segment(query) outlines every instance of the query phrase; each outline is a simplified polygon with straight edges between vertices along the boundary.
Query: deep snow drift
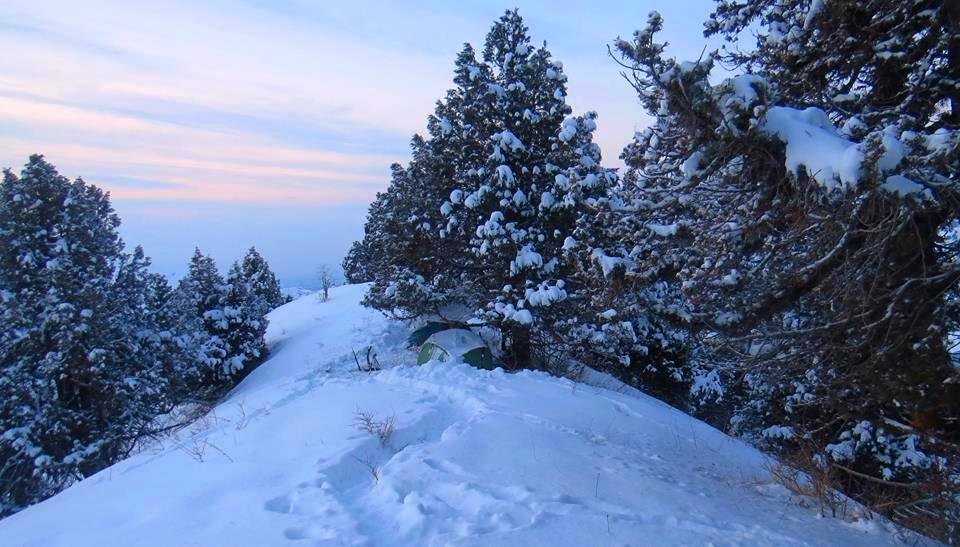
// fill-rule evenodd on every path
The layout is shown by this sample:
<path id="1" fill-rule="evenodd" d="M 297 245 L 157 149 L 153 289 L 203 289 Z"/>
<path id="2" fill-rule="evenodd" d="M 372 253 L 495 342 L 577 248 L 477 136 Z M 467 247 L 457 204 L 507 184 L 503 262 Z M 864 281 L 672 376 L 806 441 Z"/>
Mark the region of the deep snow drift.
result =
<path id="1" fill-rule="evenodd" d="M 766 476 L 764 458 L 756 450 L 657 401 L 636 393 L 621 393 L 532 372 L 512 374 L 437 363 L 416 367 L 414 353 L 402 348 L 408 329 L 358 305 L 365 286 L 335 288 L 326 304 L 310 294 L 272 312 L 268 336 L 273 355 L 205 419 L 161 445 L 111 467 L 51 499 L 0 522 L 0 546 L 194 545 L 199 546 L 333 545 L 770 545 L 896 545 L 894 536 L 876 521 L 853 523 L 823 517 L 795 503 Z M 395 420 L 395 432 L 385 441 L 356 428 L 358 410 L 376 421 Z M 385 372 L 358 373 L 352 352 L 374 346 Z"/>

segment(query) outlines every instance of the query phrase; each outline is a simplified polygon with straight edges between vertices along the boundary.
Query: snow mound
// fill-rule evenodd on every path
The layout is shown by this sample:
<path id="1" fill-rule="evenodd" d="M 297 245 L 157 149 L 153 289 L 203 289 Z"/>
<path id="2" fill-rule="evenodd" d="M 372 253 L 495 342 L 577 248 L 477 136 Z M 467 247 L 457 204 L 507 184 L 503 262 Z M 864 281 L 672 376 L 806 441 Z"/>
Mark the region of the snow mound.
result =
<path id="1" fill-rule="evenodd" d="M 0 545 L 22 546 L 177 545 L 550 545 L 886 545 L 898 542 L 882 525 L 825 519 L 794 503 L 768 478 L 764 457 L 754 449 L 658 401 L 628 389 L 617 392 L 618 382 L 593 373 L 592 386 L 533 372 L 510 374 L 436 362 L 414 367 L 415 355 L 403 347 L 408 329 L 358 305 L 366 286 L 334 288 L 327 303 L 310 294 L 272 312 L 268 336 L 273 355 L 221 404 L 189 430 L 77 484 L 57 496 L 0 522 Z M 373 346 L 386 370 L 374 374 L 358 372 L 352 353 Z M 377 436 L 356 428 L 358 411 L 392 433 Z"/>
<path id="2" fill-rule="evenodd" d="M 858 145 L 847 140 L 839 135 L 824 111 L 813 107 L 802 110 L 785 107 L 773 107 L 767 112 L 764 129 L 780 138 L 786 145 L 786 167 L 793 172 L 804 166 L 813 178 L 828 189 L 835 188 L 837 180 L 845 187 L 854 187 L 858 184 L 863 157 L 863 153 Z"/>

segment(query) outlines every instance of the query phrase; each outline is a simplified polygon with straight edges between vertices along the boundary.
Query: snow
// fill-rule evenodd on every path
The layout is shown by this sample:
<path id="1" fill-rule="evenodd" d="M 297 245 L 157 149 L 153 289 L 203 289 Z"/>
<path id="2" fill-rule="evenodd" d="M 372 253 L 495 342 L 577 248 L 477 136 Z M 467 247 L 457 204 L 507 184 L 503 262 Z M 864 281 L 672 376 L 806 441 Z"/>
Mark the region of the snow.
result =
<path id="1" fill-rule="evenodd" d="M 561 129 L 558 136 L 563 142 L 568 142 L 576 136 L 578 128 L 577 118 L 569 117 L 563 121 Z"/>
<path id="2" fill-rule="evenodd" d="M 649 229 L 655 234 L 661 237 L 668 237 L 676 235 L 679 229 L 679 225 L 675 224 L 666 225 L 653 223 L 647 223 L 646 226 Z"/>
<path id="3" fill-rule="evenodd" d="M 480 336 L 473 332 L 465 329 L 448 329 L 432 334 L 426 341 L 442 348 L 456 361 L 461 359 L 463 355 L 477 348 L 482 348 L 487 346 Z"/>
<path id="4" fill-rule="evenodd" d="M 746 107 L 756 102 L 759 98 L 756 87 L 766 87 L 766 82 L 762 77 L 752 74 L 742 74 L 729 79 L 728 84 L 731 89 L 731 93 L 727 98 L 725 104 L 728 108 L 735 105 L 742 107 Z M 690 70 L 698 65 L 692 63 L 693 67 L 686 69 Z"/>
<path id="5" fill-rule="evenodd" d="M 894 126 L 888 126 L 884 131 L 881 139 L 881 143 L 884 151 L 882 155 L 878 160 L 876 166 L 882 172 L 886 172 L 896 168 L 905 156 L 907 152 L 906 147 L 897 137 L 898 129 Z"/>
<path id="6" fill-rule="evenodd" d="M 769 109 L 761 126 L 762 130 L 774 135 L 786 145 L 785 167 L 796 172 L 803 166 L 808 174 L 822 186 L 828 189 L 843 189 L 857 187 L 861 175 L 867 143 L 855 143 L 840 134 L 848 134 L 856 129 L 856 123 L 844 126 L 841 131 L 837 130 L 823 110 L 813 107 L 801 110 L 778 106 Z M 905 156 L 908 149 L 898 137 L 898 129 L 894 126 L 886 127 L 880 137 L 881 153 L 876 162 L 876 168 L 882 173 L 888 173 L 896 169 Z M 885 190 L 900 196 L 919 193 L 923 190 L 912 187 L 906 192 L 908 186 L 904 177 L 895 175 L 888 178 L 885 184 L 881 185 Z"/>
<path id="7" fill-rule="evenodd" d="M 527 244 L 517 251 L 517 255 L 511 263 L 511 272 L 518 272 L 528 268 L 538 268 L 543 266 L 543 257 L 534 248 L 532 244 Z"/>
<path id="8" fill-rule="evenodd" d="M 464 200 L 464 205 L 469 208 L 475 208 L 480 202 L 480 196 L 475 192 L 468 195 Z"/>
<path id="9" fill-rule="evenodd" d="M 812 0 L 811 4 L 805 16 L 803 24 L 804 31 L 811 29 L 814 20 L 824 8 L 824 0 Z"/>
<path id="10" fill-rule="evenodd" d="M 690 393 L 704 399 L 715 397 L 719 400 L 724 394 L 723 384 L 717 371 L 712 370 L 703 374 L 698 374 L 694 375 L 692 384 L 690 388 Z"/>
<path id="11" fill-rule="evenodd" d="M 798 171 L 801 166 L 805 167 L 810 176 L 823 186 L 829 189 L 837 188 L 839 182 L 845 187 L 855 187 L 859 179 L 863 153 L 857 145 L 840 136 L 823 110 L 812 107 L 802 110 L 786 107 L 772 107 L 767 112 L 763 128 L 776 136 L 786 144 L 786 167 L 792 171 Z"/>
<path id="12" fill-rule="evenodd" d="M 508 130 L 505 130 L 500 133 L 493 135 L 493 141 L 500 143 L 501 146 L 508 148 L 515 153 L 526 150 L 524 144 L 513 133 Z"/>
<path id="13" fill-rule="evenodd" d="M 534 318 L 531 312 L 526 309 L 519 309 L 512 304 L 500 302 L 494 303 L 494 311 L 505 319 L 527 325 L 534 323 Z M 511 286 L 507 285 L 502 289 L 506 292 L 511 291 Z"/>
<path id="14" fill-rule="evenodd" d="M 521 324 L 528 325 L 533 323 L 533 317 L 530 311 L 526 309 L 519 309 L 512 315 L 511 319 Z"/>
<path id="15" fill-rule="evenodd" d="M 451 122 L 446 118 L 441 118 L 439 123 L 442 134 L 445 135 L 449 134 L 453 130 L 453 126 Z"/>
<path id="16" fill-rule="evenodd" d="M 933 196 L 929 189 L 901 175 L 893 175 L 886 178 L 885 182 L 879 187 L 883 190 L 899 197 L 915 196 L 919 200 L 932 200 Z"/>
<path id="17" fill-rule="evenodd" d="M 509 166 L 505 165 L 501 165 L 497 167 L 496 173 L 500 181 L 510 184 L 516 181 L 515 177 L 512 171 Z"/>
<path id="18" fill-rule="evenodd" d="M 519 189 L 513 194 L 512 199 L 516 206 L 521 207 L 528 202 L 526 195 L 522 189 Z"/>
<path id="19" fill-rule="evenodd" d="M 358 304 L 366 288 L 365 284 L 332 288 L 328 303 L 308 295 L 271 312 L 268 336 L 272 356 L 205 417 L 174 437 L 74 485 L 63 493 L 0 522 L 0 545 L 81 547 L 107 545 L 169 546 L 356 545 L 522 545 L 555 547 L 569 545 L 897 545 L 897 540 L 881 521 L 845 523 L 796 504 L 768 475 L 765 458 L 755 449 L 609 377 L 589 370 L 583 384 L 537 372 L 482 371 L 462 364 L 431 363 L 415 367 L 415 354 L 404 347 L 408 328 Z M 384 423 L 393 418 L 394 432 L 384 440 L 356 428 L 358 410 Z M 359 373 L 351 351 L 364 352 L 373 346 L 386 371 Z"/>
<path id="20" fill-rule="evenodd" d="M 848 137 L 855 135 L 858 132 L 864 130 L 868 127 L 858 116 L 852 116 L 844 123 L 841 129 L 842 134 Z"/>
<path id="21" fill-rule="evenodd" d="M 535 288 L 526 288 L 524 295 L 524 299 L 533 307 L 548 306 L 555 302 L 566 299 L 568 295 L 564 288 L 564 284 L 562 280 L 554 284 L 542 283 Z"/>
<path id="22" fill-rule="evenodd" d="M 794 437 L 795 435 L 793 428 L 786 426 L 775 425 L 764 429 L 761 433 L 762 437 L 769 438 L 790 439 Z"/>
<path id="23" fill-rule="evenodd" d="M 686 179 L 690 179 L 698 173 L 700 169 L 700 164 L 703 157 L 702 152 L 695 152 L 682 163 L 682 170 Z"/>
<path id="24" fill-rule="evenodd" d="M 556 202 L 555 198 L 551 192 L 542 192 L 540 202 L 539 208 L 548 210 L 554 207 Z"/>
<path id="25" fill-rule="evenodd" d="M 938 128 L 933 135 L 929 135 L 925 136 L 925 143 L 926 147 L 930 152 L 941 153 L 946 153 L 949 148 L 958 146 L 958 136 L 960 133 L 943 128 Z"/>
<path id="26" fill-rule="evenodd" d="M 611 273 L 619 267 L 625 265 L 625 261 L 621 258 L 609 256 L 600 249 L 594 249 L 591 254 L 591 259 L 601 267 L 604 277 L 609 277 Z"/>

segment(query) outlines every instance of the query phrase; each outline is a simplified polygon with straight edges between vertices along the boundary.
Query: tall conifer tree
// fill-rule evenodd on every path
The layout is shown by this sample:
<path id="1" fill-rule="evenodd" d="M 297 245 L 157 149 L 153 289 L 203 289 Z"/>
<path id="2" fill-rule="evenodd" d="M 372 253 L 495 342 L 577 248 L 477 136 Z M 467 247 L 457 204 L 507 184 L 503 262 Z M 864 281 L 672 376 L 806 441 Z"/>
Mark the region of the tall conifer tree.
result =
<path id="1" fill-rule="evenodd" d="M 629 170 L 608 209 L 610 238 L 588 252 L 622 268 L 636 295 L 660 292 L 649 308 L 663 318 L 688 325 L 711 352 L 704 366 L 730 365 L 712 372 L 728 376 L 727 402 L 734 404 L 733 428 L 775 446 L 815 455 L 816 465 L 841 473 L 848 492 L 874 503 L 881 481 L 912 482 L 925 486 L 878 491 L 880 496 L 898 495 L 906 506 L 923 508 L 893 515 L 915 526 L 932 515 L 958 514 L 949 490 L 926 489 L 950 484 L 951 455 L 958 447 L 958 373 L 945 347 L 957 318 L 956 291 L 960 276 L 954 232 L 960 213 L 957 189 L 959 160 L 955 92 L 958 27 L 956 10 L 943 2 L 757 1 L 720 1 L 706 29 L 736 40 L 745 29 L 757 26 L 758 43 L 754 50 L 710 54 L 697 61 L 680 63 L 663 55 L 664 45 L 654 39 L 663 22 L 657 13 L 630 41 L 618 41 L 616 49 L 644 105 L 656 121 L 623 151 Z M 708 80 L 717 58 L 736 64 L 744 73 L 716 84 Z"/>
<path id="2" fill-rule="evenodd" d="M 366 302 L 407 317 L 457 310 L 501 332 L 505 359 L 513 366 L 545 365 L 546 350 L 562 341 L 561 333 L 577 323 L 566 301 L 577 299 L 576 288 L 567 283 L 572 266 L 563 247 L 574 234 L 576 220 L 585 203 L 600 197 L 616 177 L 600 165 L 600 148 L 590 138 L 596 127 L 595 114 L 572 118 L 566 100 L 566 80 L 561 63 L 553 59 L 546 48 L 533 46 L 520 14 L 510 10 L 496 22 L 488 35 L 480 60 L 468 44 L 456 58 L 454 87 L 439 104 L 428 122 L 429 139 L 413 138 L 414 159 L 408 167 L 395 166 L 390 188 L 371 207 L 364 243 L 372 252 L 374 286 Z"/>
<path id="3" fill-rule="evenodd" d="M 255 248 L 251 247 L 243 258 L 241 264 L 241 272 L 253 295 L 260 303 L 263 315 L 284 304 L 286 300 L 282 294 L 278 280 L 265 259 Z"/>
<path id="4" fill-rule="evenodd" d="M 55 493 L 71 482 L 99 470 L 127 454 L 158 410 L 165 379 L 152 365 L 152 359 L 142 342 L 147 319 L 142 305 L 144 269 L 148 263 L 140 249 L 126 255 L 117 232 L 119 222 L 105 193 L 81 180 L 69 181 L 41 156 L 32 156 L 19 177 L 7 170 L 0 186 L 0 343 L 0 477 L 0 513 L 12 512 Z"/>

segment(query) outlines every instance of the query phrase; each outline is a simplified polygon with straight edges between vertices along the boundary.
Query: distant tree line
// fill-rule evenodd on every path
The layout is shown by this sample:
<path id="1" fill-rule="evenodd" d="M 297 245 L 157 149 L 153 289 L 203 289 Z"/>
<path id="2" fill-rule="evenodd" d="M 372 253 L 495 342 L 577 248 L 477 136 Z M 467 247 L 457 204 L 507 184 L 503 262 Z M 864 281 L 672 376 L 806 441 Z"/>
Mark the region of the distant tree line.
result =
<path id="1" fill-rule="evenodd" d="M 0 188 L 0 516 L 7 515 L 43 499 L 121 459 L 170 426 L 174 410 L 190 404 L 211 404 L 267 356 L 264 340 L 268 312 L 285 301 L 265 259 L 253 248 L 222 277 L 212 259 L 197 250 L 191 259 L 188 273 L 174 288 L 165 276 L 149 271 L 150 261 L 139 246 L 129 252 L 117 232 L 120 222 L 106 193 L 81 179 L 68 180 L 40 155 L 33 155 L 18 176 L 6 169 Z"/>
<path id="2" fill-rule="evenodd" d="M 348 282 L 371 281 L 365 303 L 396 318 L 461 320 L 497 338 L 500 360 L 509 368 L 535 367 L 566 374 L 588 364 L 772 450 L 895 520 L 944 540 L 960 534 L 960 374 L 952 347 L 958 333 L 960 122 L 960 4 L 931 1 L 720 0 L 706 23 L 706 34 L 723 36 L 733 46 L 684 63 L 664 56 L 661 16 L 652 12 L 645 28 L 610 48 L 653 123 L 623 149 L 624 173 L 602 167 L 600 149 L 592 140 L 596 114 L 571 115 L 563 66 L 544 46 L 534 46 L 517 11 L 509 11 L 494 24 L 480 53 L 467 44 L 456 58 L 453 84 L 427 121 L 427 135 L 413 137 L 411 162 L 393 166 L 390 186 L 370 204 L 363 239 L 355 243 L 342 263 Z M 709 79 L 717 62 L 739 74 L 716 84 Z M 747 31 L 757 34 L 754 48 L 743 45 Z"/>

